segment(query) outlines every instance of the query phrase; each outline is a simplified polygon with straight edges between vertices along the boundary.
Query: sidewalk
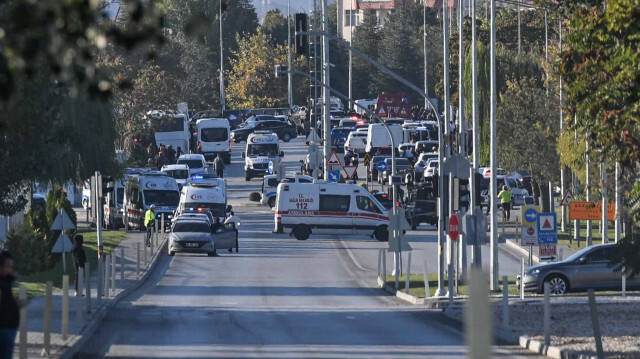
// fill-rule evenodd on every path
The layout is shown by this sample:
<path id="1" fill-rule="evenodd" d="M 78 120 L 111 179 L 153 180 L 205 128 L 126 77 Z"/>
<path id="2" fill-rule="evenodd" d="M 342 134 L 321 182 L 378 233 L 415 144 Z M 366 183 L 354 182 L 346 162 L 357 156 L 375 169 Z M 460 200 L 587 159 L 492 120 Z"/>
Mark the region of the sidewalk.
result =
<path id="1" fill-rule="evenodd" d="M 62 337 L 62 290 L 53 290 L 53 307 L 51 319 L 51 345 L 50 358 L 71 358 L 82 345 L 82 341 L 87 339 L 112 307 L 125 295 L 142 284 L 147 276 L 153 268 L 159 253 L 154 241 L 154 252 L 152 257 L 150 249 L 144 246 L 145 232 L 132 231 L 127 234 L 127 238 L 120 244 L 116 250 L 118 256 L 116 276 L 116 291 L 110 290 L 109 297 L 97 298 L 97 268 L 91 268 L 91 313 L 86 313 L 87 303 L 87 297 L 75 297 L 74 282 L 75 278 L 72 273 L 69 278 L 69 336 L 65 341 Z M 26 358 L 41 358 L 44 346 L 44 323 L 45 295 L 31 299 L 27 308 L 28 326 Z M 124 251 L 124 280 L 121 280 L 120 261 L 122 247 Z M 137 243 L 140 243 L 140 277 L 137 276 Z M 19 333 L 17 334 L 14 357 L 19 359 Z M 77 314 L 77 309 L 80 304 L 82 311 L 82 318 L 78 321 Z M 163 248 L 164 238 L 163 233 L 159 233 L 160 248 Z M 144 261 L 144 254 L 146 248 L 147 265 Z"/>

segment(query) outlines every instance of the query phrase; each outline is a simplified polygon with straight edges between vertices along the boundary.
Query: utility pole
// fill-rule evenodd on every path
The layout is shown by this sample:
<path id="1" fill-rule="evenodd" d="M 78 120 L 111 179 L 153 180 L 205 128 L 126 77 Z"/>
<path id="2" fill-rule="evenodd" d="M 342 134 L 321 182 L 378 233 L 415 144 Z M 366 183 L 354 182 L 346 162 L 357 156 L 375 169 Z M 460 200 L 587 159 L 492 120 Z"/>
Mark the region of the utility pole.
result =
<path id="1" fill-rule="evenodd" d="M 349 109 L 353 111 L 354 107 L 352 101 L 351 102 L 352 96 L 352 52 L 350 49 L 348 53 L 349 57 L 348 80 L 348 89 L 349 105 Z M 356 18 L 356 24 L 357 22 L 357 16 L 354 16 L 353 9 L 353 2 L 354 1 L 350 0 L 350 4 L 349 23 L 350 24 L 349 31 L 349 45 L 352 46 L 353 27 L 354 27 L 353 19 Z"/>
<path id="2" fill-rule="evenodd" d="M 621 239 L 621 216 L 620 216 L 622 212 L 620 206 L 621 205 L 620 200 L 620 166 L 618 162 L 616 162 L 615 169 L 615 214 L 616 214 L 614 223 L 615 227 L 615 244 Z"/>
<path id="3" fill-rule="evenodd" d="M 424 92 L 428 94 L 428 69 L 427 44 L 426 21 L 426 0 L 424 0 L 422 6 L 423 4 L 423 55 L 424 77 Z M 428 101 L 425 97 L 424 104 L 425 110 L 428 106 Z"/>
<path id="4" fill-rule="evenodd" d="M 222 0 L 220 0 L 219 15 L 220 35 L 219 40 L 220 38 L 220 76 L 219 74 L 220 80 L 220 96 L 222 112 L 224 113 L 226 110 L 225 87 L 224 80 L 223 45 L 222 24 Z"/>
<path id="5" fill-rule="evenodd" d="M 547 20 L 548 14 L 546 8 L 544 12 L 545 26 L 545 61 L 547 65 L 548 63 L 548 18 Z M 549 92 L 549 87 L 548 83 L 549 79 L 549 74 L 548 70 L 545 70 L 546 74 L 546 78 L 547 82 L 546 87 L 546 91 L 547 97 Z"/>
<path id="6" fill-rule="evenodd" d="M 563 84 L 562 75 L 559 78 L 559 91 L 560 113 L 560 133 L 562 133 L 564 127 L 563 104 Z M 561 164 L 560 168 L 561 196 L 564 196 L 565 192 L 565 167 Z M 566 225 L 565 221 L 566 215 L 566 206 L 561 206 L 561 231 L 566 233 Z M 562 22 L 560 19 L 559 24 L 559 49 L 562 53 Z M 553 203 L 550 204 L 553 206 Z"/>
<path id="7" fill-rule="evenodd" d="M 518 55 L 522 54 L 521 53 L 521 17 L 520 0 L 517 0 L 517 9 L 518 29 Z"/>
<path id="8" fill-rule="evenodd" d="M 464 115 L 464 73 L 465 69 L 464 64 L 465 57 L 464 52 L 464 39 L 463 35 L 464 21 L 464 2 L 459 1 L 458 15 L 459 47 L 459 91 L 458 95 L 459 99 L 458 104 L 458 122 L 459 154 L 466 156 L 466 125 Z M 461 268 L 460 273 L 461 275 L 460 280 L 464 283 L 466 282 L 467 248 L 467 237 L 465 235 L 460 237 L 458 245 L 460 249 L 459 267 Z M 458 273 L 458 268 L 456 268 L 456 273 Z"/>
<path id="9" fill-rule="evenodd" d="M 491 266 L 490 291 L 499 291 L 498 243 L 497 198 L 497 181 L 496 177 L 497 167 L 497 127 L 496 123 L 497 107 L 496 68 L 496 59 L 495 55 L 496 49 L 496 29 L 495 0 L 491 0 L 491 15 L 490 23 L 491 33 L 490 37 L 491 41 L 490 58 L 490 118 L 490 166 L 491 170 L 490 179 L 490 187 L 489 191 L 491 211 L 490 225 L 491 229 L 490 248 Z"/>
<path id="10" fill-rule="evenodd" d="M 608 243 L 608 198 L 607 181 L 606 164 L 606 160 L 603 159 L 601 165 L 601 182 L 602 204 L 602 237 L 602 244 Z"/>
<path id="11" fill-rule="evenodd" d="M 585 146 L 586 150 L 585 152 L 586 174 L 585 184 L 586 190 L 586 200 L 588 203 L 591 199 L 591 191 L 590 166 L 589 143 L 589 132 L 587 129 L 587 133 L 585 137 Z M 587 219 L 587 227 L 585 237 L 586 235 L 586 245 L 591 247 L 592 243 L 592 221 Z"/>
<path id="12" fill-rule="evenodd" d="M 470 178 L 469 182 L 470 186 L 470 199 L 471 213 L 473 217 L 474 225 L 475 223 L 477 212 L 476 208 L 479 204 L 476 199 L 476 181 L 475 174 L 479 167 L 479 127 L 477 109 L 477 53 L 476 30 L 476 0 L 471 0 L 472 42 L 472 112 L 473 144 L 473 150 L 472 154 L 473 160 L 473 174 Z M 482 268 L 481 251 L 481 246 L 477 237 L 473 248 L 473 266 L 477 269 Z M 484 238 L 485 231 L 478 233 L 479 238 L 481 233 Z"/>
<path id="13" fill-rule="evenodd" d="M 292 69 L 292 62 L 291 39 L 291 23 L 290 4 L 290 0 L 287 0 L 287 34 L 288 32 L 287 44 L 288 52 L 287 50 L 288 69 Z M 292 81 L 292 74 L 288 72 L 288 102 L 290 111 L 293 107 Z"/>
<path id="14" fill-rule="evenodd" d="M 577 195 L 578 189 L 578 182 L 577 173 L 574 171 L 572 171 L 572 186 L 573 196 Z M 573 236 L 574 240 L 579 241 L 580 237 L 580 220 L 574 220 L 574 231 Z M 574 140 L 577 144 L 577 137 L 578 139 L 577 130 L 577 111 L 574 115 L 574 123 L 575 127 L 574 132 Z M 563 208 L 569 205 L 568 203 L 565 203 Z"/>
<path id="15" fill-rule="evenodd" d="M 444 151 L 443 146 L 447 145 L 444 136 L 449 134 L 448 128 L 450 115 L 449 92 L 449 50 L 448 52 L 449 43 L 448 3 L 443 4 L 443 36 L 444 60 L 444 78 L 445 94 L 444 98 L 445 106 L 444 118 L 442 120 L 438 119 L 439 123 L 443 128 L 439 128 L 439 144 L 438 159 L 441 167 L 444 162 Z M 444 191 L 443 178 L 441 171 L 439 171 L 438 192 L 438 212 L 439 216 L 438 223 L 438 287 L 435 293 L 435 297 L 441 297 L 447 295 L 444 286 L 444 269 L 445 263 L 444 250 L 446 237 L 444 233 L 445 223 L 444 197 L 443 195 Z"/>
<path id="16" fill-rule="evenodd" d="M 323 112 L 323 133 L 324 155 L 323 162 L 325 163 L 324 167 L 324 179 L 328 181 L 329 166 L 325 165 L 331 154 L 330 115 L 330 91 L 325 87 L 322 88 Z M 329 41 L 329 37 L 325 36 L 323 37 L 322 58 L 323 79 L 322 81 L 326 86 L 330 86 Z M 321 2 L 323 23 L 323 32 L 328 33 L 329 31 L 328 11 L 327 6 L 327 0 L 322 0 Z"/>

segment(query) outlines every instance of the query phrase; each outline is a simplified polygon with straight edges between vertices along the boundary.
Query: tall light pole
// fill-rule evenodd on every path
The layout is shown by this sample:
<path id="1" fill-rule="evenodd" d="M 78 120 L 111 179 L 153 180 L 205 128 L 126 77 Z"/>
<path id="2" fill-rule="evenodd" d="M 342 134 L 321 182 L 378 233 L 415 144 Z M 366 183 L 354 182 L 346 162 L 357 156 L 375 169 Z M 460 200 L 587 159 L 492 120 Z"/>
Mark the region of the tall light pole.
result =
<path id="1" fill-rule="evenodd" d="M 325 165 L 331 155 L 330 112 L 330 92 L 327 87 L 323 87 L 322 90 L 323 112 L 323 138 L 324 160 L 325 164 L 323 167 L 324 169 L 324 179 L 329 180 L 329 166 Z M 330 86 L 330 75 L 329 38 L 325 36 L 323 37 L 322 56 L 322 70 L 323 78 L 322 82 L 327 86 Z M 329 33 L 329 24 L 328 17 L 327 0 L 323 0 L 321 1 L 323 24 L 323 32 Z"/>
<path id="2" fill-rule="evenodd" d="M 601 232 L 602 240 L 602 244 L 608 243 L 608 194 L 607 183 L 606 160 L 602 158 L 601 169 L 601 182 L 602 204 L 602 234 Z"/>
<path id="3" fill-rule="evenodd" d="M 292 69 L 292 62 L 291 39 L 291 23 L 290 4 L 290 0 L 287 0 L 287 31 L 288 35 L 287 40 L 287 46 L 288 52 L 287 50 L 288 69 Z M 287 76 L 288 84 L 288 101 L 289 109 L 293 108 L 292 80 L 292 74 L 288 72 Z"/>
<path id="4" fill-rule="evenodd" d="M 458 123 L 459 153 L 463 155 L 466 153 L 465 146 L 465 134 L 466 130 L 464 120 L 464 42 L 463 33 L 464 19 L 463 2 L 458 1 L 458 13 L 457 11 L 458 18 L 459 44 L 459 70 L 458 77 L 459 75 L 458 83 L 459 87 L 458 94 Z"/>
<path id="5" fill-rule="evenodd" d="M 223 45 L 222 22 L 222 0 L 220 0 L 219 15 L 220 34 L 219 38 L 220 48 L 220 75 L 219 73 L 220 81 L 220 93 L 221 107 L 223 112 L 227 111 L 226 110 L 225 90 L 224 77 L 224 73 L 223 50 Z"/>
<path id="6" fill-rule="evenodd" d="M 587 130 L 586 138 L 585 143 L 585 162 L 586 176 L 585 180 L 586 194 L 586 200 L 588 203 L 591 199 L 591 185 L 590 166 L 589 143 L 589 131 Z M 586 237 L 586 245 L 591 247 L 592 243 L 592 221 L 587 219 Z"/>
<path id="7" fill-rule="evenodd" d="M 350 49 L 348 53 L 349 57 L 348 78 L 348 87 L 349 107 L 350 110 L 354 109 L 353 105 L 351 101 L 352 97 L 352 52 Z M 350 4 L 349 23 L 350 24 L 349 31 L 349 45 L 352 46 L 352 40 L 354 23 L 352 21 L 354 17 L 353 12 L 353 0 L 350 0 Z M 356 23 L 357 21 L 357 15 L 356 18 Z"/>
<path id="8" fill-rule="evenodd" d="M 479 166 L 479 127 L 477 109 L 477 64 L 476 19 L 476 0 L 471 0 L 472 42 L 472 116 L 473 138 L 473 176 L 470 177 L 471 196 L 470 200 L 471 212 L 475 222 L 475 216 L 477 213 L 476 208 L 479 204 L 476 199 L 476 183 L 475 174 Z M 473 245 L 473 265 L 478 269 L 482 267 L 481 252 L 481 247 L 476 238 L 476 244 Z"/>
<path id="9" fill-rule="evenodd" d="M 490 59 L 490 118 L 490 166 L 491 170 L 490 179 L 490 200 L 491 212 L 490 225 L 491 229 L 490 248 L 491 265 L 490 288 L 493 292 L 499 290 L 498 250 L 497 205 L 497 182 L 496 178 L 497 166 L 497 126 L 496 122 L 497 108 L 496 66 L 496 59 L 495 55 L 496 49 L 496 30 L 495 7 L 495 0 L 491 0 L 490 19 L 491 34 Z"/>
<path id="10" fill-rule="evenodd" d="M 620 167 L 619 162 L 616 162 L 615 169 L 615 214 L 616 214 L 614 223 L 615 229 L 615 235 L 614 239 L 616 244 L 621 238 L 621 218 L 620 214 L 622 213 L 620 206 L 621 205 L 620 198 L 621 194 L 620 193 Z"/>
<path id="11" fill-rule="evenodd" d="M 564 127 L 563 104 L 563 80 L 561 75 L 559 78 L 559 92 L 560 114 L 560 133 L 562 133 Z M 565 170 L 563 165 L 561 163 L 560 172 L 560 183 L 561 191 L 560 195 L 563 196 L 565 195 Z M 561 206 L 561 231 L 564 232 L 566 231 L 566 226 L 565 222 L 566 214 L 566 206 Z M 562 53 L 562 20 L 559 20 L 559 49 Z M 553 206 L 553 203 L 550 204 Z M 550 197 L 553 198 L 553 196 Z"/>
<path id="12" fill-rule="evenodd" d="M 424 77 L 424 92 L 428 94 L 428 59 L 427 55 L 428 53 L 427 44 L 426 21 L 426 0 L 424 0 L 423 3 L 423 55 Z M 425 97 L 424 104 L 425 109 L 428 108 L 428 101 Z"/>

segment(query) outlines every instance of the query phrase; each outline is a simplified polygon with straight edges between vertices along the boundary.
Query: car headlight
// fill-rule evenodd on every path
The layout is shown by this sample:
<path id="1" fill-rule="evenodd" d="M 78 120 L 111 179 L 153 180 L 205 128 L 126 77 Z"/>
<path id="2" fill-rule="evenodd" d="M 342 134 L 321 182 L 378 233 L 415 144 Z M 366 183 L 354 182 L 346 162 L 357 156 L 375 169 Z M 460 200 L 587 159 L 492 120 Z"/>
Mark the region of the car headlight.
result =
<path id="1" fill-rule="evenodd" d="M 540 272 L 540 270 L 538 269 L 532 269 L 534 270 L 530 270 L 524 273 L 527 275 L 534 276 L 537 276 Z"/>

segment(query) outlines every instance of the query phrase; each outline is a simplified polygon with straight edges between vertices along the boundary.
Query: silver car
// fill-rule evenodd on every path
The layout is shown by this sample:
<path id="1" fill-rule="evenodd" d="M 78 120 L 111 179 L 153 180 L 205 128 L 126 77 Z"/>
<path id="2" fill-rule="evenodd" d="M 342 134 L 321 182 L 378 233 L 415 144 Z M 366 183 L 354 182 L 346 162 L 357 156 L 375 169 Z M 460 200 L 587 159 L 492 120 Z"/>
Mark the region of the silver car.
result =
<path id="1" fill-rule="evenodd" d="M 539 265 L 528 268 L 524 274 L 524 286 L 525 291 L 542 293 L 544 289 L 544 283 L 549 282 L 551 294 L 564 294 L 569 291 L 577 291 L 591 289 L 604 289 L 621 290 L 622 273 L 616 270 L 617 266 L 610 261 L 613 257 L 615 244 L 605 244 L 592 246 L 579 251 L 562 261 Z M 635 277 L 627 280 L 627 287 L 640 287 L 640 277 Z M 518 285 L 520 282 L 520 276 L 518 276 Z"/>
<path id="2" fill-rule="evenodd" d="M 210 226 L 208 221 L 199 219 L 187 219 L 185 218 L 173 224 L 169 238 L 168 249 L 168 254 L 173 257 L 176 252 L 199 253 L 205 253 L 211 256 L 215 255 L 214 241 Z"/>

